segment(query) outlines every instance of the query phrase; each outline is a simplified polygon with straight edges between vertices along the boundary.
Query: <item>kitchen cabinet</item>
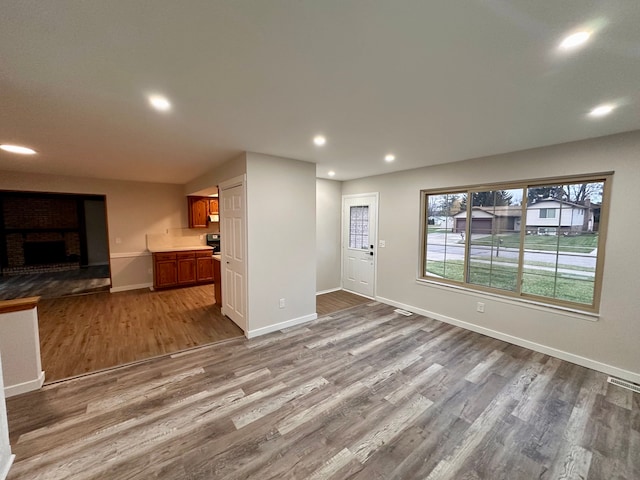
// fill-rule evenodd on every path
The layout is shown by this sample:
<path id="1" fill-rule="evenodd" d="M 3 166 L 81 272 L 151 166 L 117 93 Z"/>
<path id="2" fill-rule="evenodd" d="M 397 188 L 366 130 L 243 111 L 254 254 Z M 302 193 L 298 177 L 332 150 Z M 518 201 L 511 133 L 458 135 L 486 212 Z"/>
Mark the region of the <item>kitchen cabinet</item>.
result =
<path id="1" fill-rule="evenodd" d="M 218 258 L 213 258 L 213 269 L 214 289 L 215 303 L 222 308 L 221 278 L 221 260 L 217 259 Z"/>
<path id="2" fill-rule="evenodd" d="M 210 249 L 204 250 L 195 250 L 172 252 L 159 252 L 153 254 L 154 288 L 167 288 L 200 284 L 210 283 L 214 280 L 212 254 Z"/>
<path id="3" fill-rule="evenodd" d="M 196 252 L 196 276 L 198 282 L 213 281 L 214 279 L 214 272 L 213 259 L 210 252 Z"/>
<path id="4" fill-rule="evenodd" d="M 219 198 L 206 197 L 188 196 L 188 202 L 189 228 L 206 228 L 209 226 L 208 217 L 210 215 L 219 215 Z"/>
<path id="5" fill-rule="evenodd" d="M 207 223 L 209 211 L 209 197 L 200 197 L 188 196 L 188 203 L 189 228 L 207 228 Z"/>
<path id="6" fill-rule="evenodd" d="M 197 276 L 196 275 L 196 261 L 195 252 L 181 252 L 177 254 L 177 284 L 192 284 L 196 283 Z"/>
<path id="7" fill-rule="evenodd" d="M 153 255 L 154 273 L 154 288 L 163 288 L 177 285 L 177 272 L 176 253 L 157 253 Z"/>
<path id="8" fill-rule="evenodd" d="M 219 199 L 217 198 L 209 198 L 209 214 L 212 215 L 218 215 L 219 213 Z"/>

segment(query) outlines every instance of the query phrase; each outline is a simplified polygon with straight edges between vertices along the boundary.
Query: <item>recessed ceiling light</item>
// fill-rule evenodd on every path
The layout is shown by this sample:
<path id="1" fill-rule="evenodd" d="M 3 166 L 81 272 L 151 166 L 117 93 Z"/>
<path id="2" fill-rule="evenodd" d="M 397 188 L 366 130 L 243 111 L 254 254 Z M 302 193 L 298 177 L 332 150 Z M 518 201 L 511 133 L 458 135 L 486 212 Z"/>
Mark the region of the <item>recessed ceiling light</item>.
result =
<path id="1" fill-rule="evenodd" d="M 322 146 L 326 144 L 326 139 L 325 137 L 321 135 L 316 135 L 313 140 L 314 144 L 318 146 Z"/>
<path id="2" fill-rule="evenodd" d="M 589 114 L 590 116 L 595 117 L 600 117 L 605 116 L 612 112 L 615 108 L 615 105 L 609 104 L 605 104 L 598 106 L 591 110 Z"/>
<path id="3" fill-rule="evenodd" d="M 562 42 L 560 43 L 559 48 L 563 50 L 569 50 L 577 47 L 587 42 L 591 35 L 591 32 L 587 31 L 579 31 L 568 36 L 564 38 Z"/>
<path id="4" fill-rule="evenodd" d="M 153 108 L 159 111 L 169 111 L 171 108 L 171 104 L 169 100 L 165 97 L 161 95 L 150 95 L 148 98 L 149 102 Z"/>
<path id="5" fill-rule="evenodd" d="M 0 148 L 8 152 L 20 154 L 29 155 L 36 154 L 37 152 L 33 149 L 22 146 L 3 144 L 4 145 L 0 145 Z"/>
<path id="6" fill-rule="evenodd" d="M 328 174 L 331 178 L 332 177 L 336 175 L 335 171 L 330 171 L 329 170 Z"/>
<path id="7" fill-rule="evenodd" d="M 395 159 L 395 155 L 391 154 L 387 154 L 385 157 L 385 161 L 388 162 L 393 162 Z"/>

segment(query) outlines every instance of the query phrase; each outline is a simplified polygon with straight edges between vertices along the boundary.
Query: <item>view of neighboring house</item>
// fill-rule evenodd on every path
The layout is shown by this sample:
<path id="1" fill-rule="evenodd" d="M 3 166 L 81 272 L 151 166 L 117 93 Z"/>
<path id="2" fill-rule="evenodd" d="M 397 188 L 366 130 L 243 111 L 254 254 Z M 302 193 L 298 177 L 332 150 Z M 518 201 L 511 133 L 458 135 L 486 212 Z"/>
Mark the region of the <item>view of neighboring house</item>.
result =
<path id="1" fill-rule="evenodd" d="M 485 234 L 489 234 L 497 232 L 507 232 L 520 231 L 522 206 L 492 206 L 490 207 L 472 207 L 471 233 Z M 466 231 L 467 211 L 462 211 L 454 216 L 454 233 L 462 233 Z"/>
<path id="2" fill-rule="evenodd" d="M 547 198 L 547 199 L 540 200 L 527 207 L 526 222 L 527 234 L 554 235 L 560 233 L 593 231 L 594 222 L 593 219 L 593 210 L 588 207 L 560 200 Z"/>
<path id="3" fill-rule="evenodd" d="M 526 233 L 534 235 L 555 235 L 559 233 L 598 231 L 596 219 L 600 206 L 587 201 L 585 206 L 557 199 L 545 198 L 527 206 L 526 211 Z M 483 234 L 516 232 L 520 232 L 522 210 L 522 206 L 497 206 L 481 207 L 472 207 L 471 233 Z M 462 233 L 466 231 L 467 211 L 462 211 L 453 216 L 453 233 Z M 441 220 L 442 225 L 449 224 Z"/>

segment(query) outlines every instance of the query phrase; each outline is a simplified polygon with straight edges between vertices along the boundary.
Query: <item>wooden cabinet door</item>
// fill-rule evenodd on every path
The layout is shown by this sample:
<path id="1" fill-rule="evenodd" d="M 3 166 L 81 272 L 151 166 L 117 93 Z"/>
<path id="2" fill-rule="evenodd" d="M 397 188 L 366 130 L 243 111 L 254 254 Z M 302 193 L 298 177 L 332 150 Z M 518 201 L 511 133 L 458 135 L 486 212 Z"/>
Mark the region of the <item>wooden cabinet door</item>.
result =
<path id="1" fill-rule="evenodd" d="M 154 263 L 154 287 L 159 288 L 175 286 L 177 283 L 177 275 L 176 260 L 174 259 L 165 260 L 157 259 Z"/>
<path id="2" fill-rule="evenodd" d="M 221 279 L 221 261 L 213 258 L 213 266 L 214 288 L 214 292 L 216 305 L 222 307 Z"/>
<path id="3" fill-rule="evenodd" d="M 209 211 L 208 197 L 188 197 L 189 228 L 207 228 L 207 222 Z"/>
<path id="4" fill-rule="evenodd" d="M 200 282 L 213 281 L 213 259 L 209 253 L 207 256 L 199 256 L 196 258 L 197 276 L 197 281 Z"/>
<path id="5" fill-rule="evenodd" d="M 219 199 L 217 198 L 211 198 L 213 199 L 209 199 L 209 214 L 214 215 L 220 214 L 219 213 Z"/>
<path id="6" fill-rule="evenodd" d="M 196 282 L 196 260 L 195 255 L 192 251 L 190 254 L 180 253 L 177 254 L 177 268 L 178 284 L 187 284 Z"/>

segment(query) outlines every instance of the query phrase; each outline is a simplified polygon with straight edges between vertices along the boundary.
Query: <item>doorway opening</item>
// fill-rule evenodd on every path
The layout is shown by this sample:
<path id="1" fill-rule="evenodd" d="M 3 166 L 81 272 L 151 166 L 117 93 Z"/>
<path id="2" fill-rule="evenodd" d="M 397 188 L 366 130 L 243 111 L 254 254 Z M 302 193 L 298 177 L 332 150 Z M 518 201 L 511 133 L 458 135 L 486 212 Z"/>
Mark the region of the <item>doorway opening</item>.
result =
<path id="1" fill-rule="evenodd" d="M 53 298 L 69 295 L 109 290 L 111 285 L 107 228 L 106 199 L 104 195 L 87 195 L 33 192 L 1 191 L 0 196 L 0 300 L 34 296 Z"/>

